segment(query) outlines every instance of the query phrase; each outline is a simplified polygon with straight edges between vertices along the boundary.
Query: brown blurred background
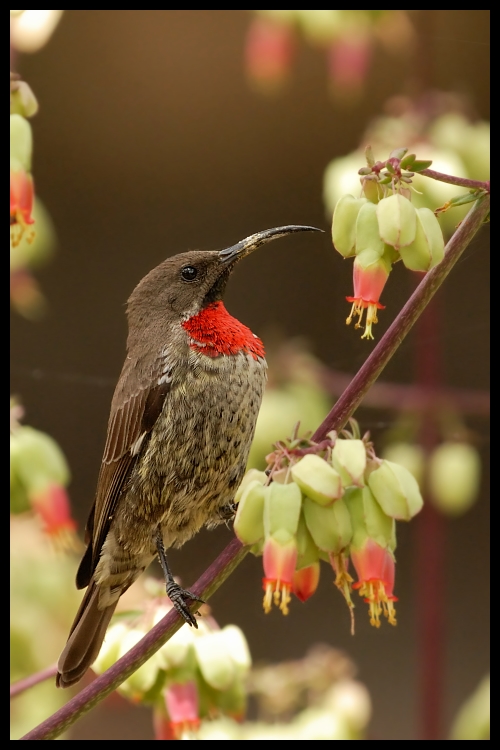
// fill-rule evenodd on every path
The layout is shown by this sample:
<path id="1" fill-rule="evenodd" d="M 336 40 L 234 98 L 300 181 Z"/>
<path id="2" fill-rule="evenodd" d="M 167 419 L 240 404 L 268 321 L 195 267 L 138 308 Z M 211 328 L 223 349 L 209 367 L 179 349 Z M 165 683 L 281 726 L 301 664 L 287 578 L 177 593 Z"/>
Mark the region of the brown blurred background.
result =
<path id="1" fill-rule="evenodd" d="M 303 336 L 324 364 L 353 374 L 374 347 L 345 325 L 352 270 L 332 249 L 322 198 L 322 176 L 328 161 L 355 149 L 370 119 L 379 114 L 388 96 L 409 92 L 418 66 L 377 51 L 361 101 L 346 109 L 329 97 L 323 54 L 302 42 L 288 88 L 274 97 L 255 93 L 244 78 L 243 50 L 251 13 L 242 11 L 67 11 L 48 45 L 36 54 L 19 56 L 16 67 L 36 93 L 41 109 L 32 122 L 35 142 L 34 172 L 37 190 L 54 220 L 59 244 L 55 260 L 37 274 L 49 303 L 49 314 L 37 324 L 11 315 L 12 392 L 22 397 L 28 423 L 55 436 L 68 457 L 74 477 L 70 489 L 76 515 L 83 526 L 94 492 L 114 383 L 123 362 L 126 331 L 124 305 L 133 287 L 147 271 L 167 256 L 192 248 L 211 249 L 226 246 L 257 230 L 288 223 L 312 224 L 327 230 L 324 236 L 295 236 L 261 250 L 239 268 L 228 289 L 226 306 L 266 341 L 266 335 Z M 214 614 L 221 624 L 233 622 L 244 628 L 255 661 L 299 657 L 318 640 L 346 650 L 359 667 L 359 677 L 369 688 L 375 709 L 369 736 L 374 739 L 416 739 L 418 719 L 414 549 L 414 525 L 400 528 L 397 558 L 398 628 L 372 629 L 359 606 L 356 637 L 349 636 L 349 615 L 325 567 L 319 592 L 304 605 L 294 602 L 288 619 L 276 612 L 264 617 L 261 606 L 261 562 L 249 556 L 212 600 Z M 481 500 L 466 516 L 448 523 L 447 582 L 446 724 L 489 667 L 488 626 L 489 621 L 487 463 Z M 468 250 L 439 295 L 443 309 L 443 349 L 445 378 L 449 385 L 479 389 L 488 388 L 488 231 L 486 227 Z M 469 95 L 478 116 L 489 120 L 489 12 L 470 11 L 425 11 L 414 16 L 429 87 Z M 152 739 L 152 729 L 148 711 L 113 705 L 95 710 L 72 729 L 72 739 Z M 171 558 L 174 570 L 188 586 L 226 544 L 232 532 L 203 533 Z M 375 333 L 379 339 L 410 293 L 413 282 L 406 270 L 397 267 L 384 294 L 385 307 Z M 415 378 L 411 335 L 385 372 L 383 379 L 409 383 Z M 356 416 L 375 438 L 390 425 L 393 414 L 361 408 Z M 486 419 L 467 420 L 486 462 L 489 444 Z"/>

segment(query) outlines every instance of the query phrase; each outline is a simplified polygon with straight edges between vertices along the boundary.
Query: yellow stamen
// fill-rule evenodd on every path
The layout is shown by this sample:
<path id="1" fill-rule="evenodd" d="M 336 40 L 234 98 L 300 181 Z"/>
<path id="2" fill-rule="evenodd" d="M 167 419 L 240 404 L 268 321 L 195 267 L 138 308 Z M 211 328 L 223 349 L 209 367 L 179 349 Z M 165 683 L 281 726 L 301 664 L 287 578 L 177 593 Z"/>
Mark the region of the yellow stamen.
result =
<path id="1" fill-rule="evenodd" d="M 280 610 L 282 611 L 283 615 L 288 615 L 289 611 L 288 606 L 291 600 L 290 591 L 290 586 L 287 584 L 283 584 L 281 594 L 281 602 L 279 606 Z"/>
<path id="2" fill-rule="evenodd" d="M 35 237 L 35 231 L 32 229 L 27 229 L 30 225 L 26 223 L 22 214 L 19 210 L 15 214 L 11 214 L 10 221 L 10 235 L 11 243 L 13 248 L 18 246 L 23 238 L 24 234 L 27 242 L 31 244 Z"/>
<path id="3" fill-rule="evenodd" d="M 353 579 L 348 572 L 345 563 L 346 559 L 342 553 L 334 555 L 330 553 L 329 557 L 332 567 L 336 573 L 334 584 L 342 594 L 349 608 L 351 621 L 351 635 L 354 635 L 355 630 L 354 605 L 350 595 Z"/>
<path id="4" fill-rule="evenodd" d="M 349 325 L 352 321 L 353 317 L 358 316 L 361 318 L 363 313 L 363 309 L 359 303 L 360 302 L 354 302 L 352 305 L 351 312 L 346 320 L 346 324 Z M 358 321 L 354 327 L 359 327 L 361 321 Z"/>
<path id="5" fill-rule="evenodd" d="M 265 586 L 265 592 L 263 600 L 263 607 L 266 614 L 267 614 L 271 611 L 273 603 L 281 610 L 284 615 L 288 615 L 289 611 L 288 606 L 291 600 L 291 584 L 281 582 L 279 579 L 275 581 L 266 581 Z"/>
<path id="6" fill-rule="evenodd" d="M 364 597 L 369 604 L 370 624 L 375 627 L 380 627 L 380 616 L 382 612 L 390 624 L 394 626 L 397 624 L 394 603 L 393 599 L 389 599 L 386 593 L 383 581 L 374 580 L 363 582 L 359 589 L 359 594 Z"/>
<path id="7" fill-rule="evenodd" d="M 266 584 L 264 597 L 263 602 L 263 607 L 266 614 L 270 612 L 272 608 L 273 599 L 272 582 L 267 582 Z"/>

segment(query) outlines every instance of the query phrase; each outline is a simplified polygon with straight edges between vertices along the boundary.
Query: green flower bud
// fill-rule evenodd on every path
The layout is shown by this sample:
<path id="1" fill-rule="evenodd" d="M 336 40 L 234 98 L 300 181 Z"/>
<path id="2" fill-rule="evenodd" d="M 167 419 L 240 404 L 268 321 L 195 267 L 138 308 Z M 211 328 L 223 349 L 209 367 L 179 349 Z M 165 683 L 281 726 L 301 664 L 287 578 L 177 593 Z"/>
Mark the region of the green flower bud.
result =
<path id="1" fill-rule="evenodd" d="M 236 667 L 234 662 L 229 653 L 226 642 L 224 630 L 219 631 L 215 631 L 200 638 L 195 638 L 193 644 L 199 668 L 205 681 L 212 687 L 217 690 L 226 690 L 232 685 L 236 677 Z"/>
<path id="2" fill-rule="evenodd" d="M 422 487 L 425 465 L 425 453 L 422 447 L 418 445 L 402 442 L 390 444 L 383 452 L 383 458 L 403 466 L 415 477 L 420 487 Z"/>
<path id="3" fill-rule="evenodd" d="M 380 547 L 394 549 L 396 545 L 395 530 L 395 523 L 393 519 L 384 513 L 368 486 L 361 489 L 347 489 L 344 496 L 350 514 L 353 532 L 353 539 L 352 544 L 358 548 L 363 546 L 367 538 L 374 540 Z"/>
<path id="4" fill-rule="evenodd" d="M 264 487 L 264 529 L 266 538 L 272 535 L 282 543 L 286 542 L 285 536 L 293 537 L 296 533 L 299 519 L 302 502 L 302 495 L 297 483 L 283 484 L 272 483 L 269 487 Z"/>
<path id="5" fill-rule="evenodd" d="M 266 484 L 268 477 L 264 471 L 260 471 L 255 468 L 252 468 L 246 472 L 235 494 L 234 503 L 238 504 L 244 491 L 249 484 L 253 481 L 258 480 L 261 485 Z"/>
<path id="6" fill-rule="evenodd" d="M 490 679 L 489 675 L 482 679 L 478 686 L 461 707 L 455 719 L 452 727 L 450 739 L 455 740 L 490 740 L 490 713 L 491 709 L 490 686 Z"/>
<path id="7" fill-rule="evenodd" d="M 352 526 L 349 512 L 343 499 L 339 499 L 329 507 L 320 506 L 306 496 L 303 505 L 304 517 L 308 528 L 315 543 L 321 550 L 337 554 L 349 544 L 352 538 Z"/>
<path id="8" fill-rule="evenodd" d="M 344 257 L 349 257 L 355 255 L 357 217 L 362 207 L 367 204 L 366 198 L 355 198 L 351 195 L 343 195 L 337 203 L 335 209 L 333 216 L 332 229 L 332 238 L 335 249 Z"/>
<path id="9" fill-rule="evenodd" d="M 352 734 L 345 720 L 339 715 L 328 708 L 320 707 L 309 707 L 300 713 L 298 718 L 295 723 L 294 732 L 292 738 L 306 741 L 313 740 L 348 740 L 352 739 Z"/>
<path id="10" fill-rule="evenodd" d="M 92 668 L 99 674 L 106 670 L 140 641 L 145 636 L 145 630 L 136 628 L 130 629 L 126 624 L 118 622 L 109 629 L 99 655 Z M 154 685 L 162 668 L 161 661 L 157 654 L 154 655 L 121 684 L 118 689 L 121 693 L 135 701 L 142 700 L 146 694 Z"/>
<path id="11" fill-rule="evenodd" d="M 19 164 L 25 172 L 31 172 L 32 142 L 32 132 L 30 123 L 25 118 L 18 114 L 12 114 L 10 117 L 10 159 L 15 161 L 16 172 Z"/>
<path id="12" fill-rule="evenodd" d="M 383 241 L 397 249 L 403 247 L 412 243 L 415 238 L 417 221 L 416 216 L 416 209 L 410 201 L 399 194 L 394 194 L 381 200 L 376 207 L 380 235 Z"/>
<path id="13" fill-rule="evenodd" d="M 446 442 L 437 447 L 430 456 L 428 476 L 430 495 L 434 505 L 444 512 L 456 515 L 463 513 L 473 505 L 478 496 L 480 483 L 480 457 L 475 448 L 469 444 L 461 443 Z"/>
<path id="14" fill-rule="evenodd" d="M 49 484 L 54 483 L 65 487 L 69 482 L 70 476 L 69 468 L 65 458 L 56 441 L 46 434 L 28 426 L 20 426 L 11 438 L 11 459 L 15 464 L 15 473 L 28 492 L 37 492 L 45 489 Z"/>
<path id="15" fill-rule="evenodd" d="M 12 86 L 10 98 L 10 113 L 20 115 L 26 118 L 33 116 L 38 110 L 38 103 L 34 94 L 29 85 L 24 81 L 18 80 Z"/>
<path id="16" fill-rule="evenodd" d="M 161 648 L 158 652 L 160 666 L 166 670 L 176 670 L 176 674 L 180 671 L 188 673 L 192 673 L 196 666 L 196 660 L 194 654 L 193 646 L 194 636 L 191 628 L 185 627 L 181 627 Z M 167 610 L 159 609 L 155 614 L 152 625 L 156 625 L 164 616 Z M 203 622 L 203 632 L 208 632 L 205 624 L 202 618 L 198 623 L 199 629 Z"/>
<path id="17" fill-rule="evenodd" d="M 377 253 L 380 258 L 384 252 L 384 243 L 380 235 L 377 214 L 377 205 L 371 202 L 366 202 L 360 209 L 357 216 L 355 228 L 356 239 L 355 252 L 356 256 L 366 250 L 370 250 Z"/>
<path id="18" fill-rule="evenodd" d="M 298 485 L 304 494 L 316 502 L 321 505 L 329 505 L 342 496 L 342 485 L 341 478 L 338 472 L 323 459 L 319 456 L 314 454 L 307 454 L 297 463 L 292 466 L 291 473 L 294 480 Z"/>
<path id="19" fill-rule="evenodd" d="M 234 530 L 237 536 L 244 545 L 254 544 L 264 537 L 264 521 L 263 523 L 265 489 L 259 479 L 254 479 L 247 483 L 240 497 L 234 523 Z"/>
<path id="20" fill-rule="evenodd" d="M 296 537 L 297 541 L 297 548 L 298 554 L 296 566 L 297 570 L 308 567 L 318 561 L 319 553 L 318 548 L 314 541 L 306 524 L 303 511 L 300 516 Z"/>
<path id="21" fill-rule="evenodd" d="M 416 232 L 414 241 L 406 247 L 400 247 L 400 255 L 406 267 L 415 271 L 428 271 L 443 259 L 444 255 L 444 240 L 441 228 L 438 220 L 432 211 L 428 208 L 423 208 L 416 209 L 417 221 Z"/>
<path id="22" fill-rule="evenodd" d="M 252 662 L 248 644 L 243 631 L 235 625 L 227 625 L 222 630 L 228 651 L 238 671 L 241 676 L 247 673 L 251 666 Z"/>
<path id="23" fill-rule="evenodd" d="M 335 714 L 343 718 L 354 732 L 359 732 L 365 728 L 371 718 L 372 708 L 370 696 L 366 687 L 361 683 L 355 680 L 344 678 L 335 683 L 333 687 L 329 690 L 325 698 L 326 705 L 332 709 Z"/>
<path id="24" fill-rule="evenodd" d="M 368 481 L 369 486 L 380 506 L 387 515 L 393 518 L 407 521 L 419 513 L 423 506 L 423 501 L 418 484 L 414 476 L 404 466 L 384 459 L 379 467 L 374 470 L 369 474 Z"/>
<path id="25" fill-rule="evenodd" d="M 342 439 L 338 438 L 332 450 L 332 454 L 331 458 L 333 466 L 341 476 L 343 487 L 353 486 L 364 487 L 364 473 L 366 466 L 366 448 L 364 442 L 358 439 Z"/>
<path id="26" fill-rule="evenodd" d="M 121 641 L 129 629 L 123 622 L 117 622 L 109 627 L 104 640 L 99 654 L 92 667 L 96 674 L 101 674 L 112 666 L 119 659 L 120 645 Z"/>

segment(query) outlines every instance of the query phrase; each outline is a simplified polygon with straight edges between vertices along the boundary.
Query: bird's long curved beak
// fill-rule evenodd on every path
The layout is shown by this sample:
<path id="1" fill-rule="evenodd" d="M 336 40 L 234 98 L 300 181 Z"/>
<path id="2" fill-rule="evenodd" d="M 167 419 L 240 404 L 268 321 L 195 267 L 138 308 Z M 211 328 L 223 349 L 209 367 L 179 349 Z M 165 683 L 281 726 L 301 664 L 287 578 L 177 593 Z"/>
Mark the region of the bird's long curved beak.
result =
<path id="1" fill-rule="evenodd" d="M 259 232 L 248 237 L 240 241 L 236 244 L 219 252 L 219 258 L 224 263 L 242 258 L 249 254 L 262 245 L 273 240 L 293 233 L 309 231 L 317 231 L 322 232 L 323 230 L 311 226 L 293 225 L 286 225 L 288 226 L 277 227 Z"/>

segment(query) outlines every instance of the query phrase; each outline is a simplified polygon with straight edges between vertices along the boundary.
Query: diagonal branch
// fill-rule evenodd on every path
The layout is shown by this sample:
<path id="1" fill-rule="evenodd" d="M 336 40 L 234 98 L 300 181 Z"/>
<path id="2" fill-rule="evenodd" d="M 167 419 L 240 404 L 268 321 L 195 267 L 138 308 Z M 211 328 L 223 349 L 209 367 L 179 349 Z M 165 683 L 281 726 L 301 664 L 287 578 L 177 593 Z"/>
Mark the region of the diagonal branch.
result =
<path id="1" fill-rule="evenodd" d="M 413 294 L 313 436 L 314 441 L 323 440 L 329 431 L 341 429 L 359 405 L 365 394 L 384 368 L 479 229 L 489 210 L 490 200 L 488 195 L 476 202 L 447 245 L 445 256 L 442 262 L 426 275 Z M 20 739 L 27 740 L 40 740 L 55 739 L 79 718 L 101 701 L 159 649 L 182 625 L 176 610 L 171 610 L 139 643 L 109 669 L 53 715 Z M 235 537 L 191 589 L 193 593 L 206 599 L 214 593 L 240 563 L 248 551 Z"/>

